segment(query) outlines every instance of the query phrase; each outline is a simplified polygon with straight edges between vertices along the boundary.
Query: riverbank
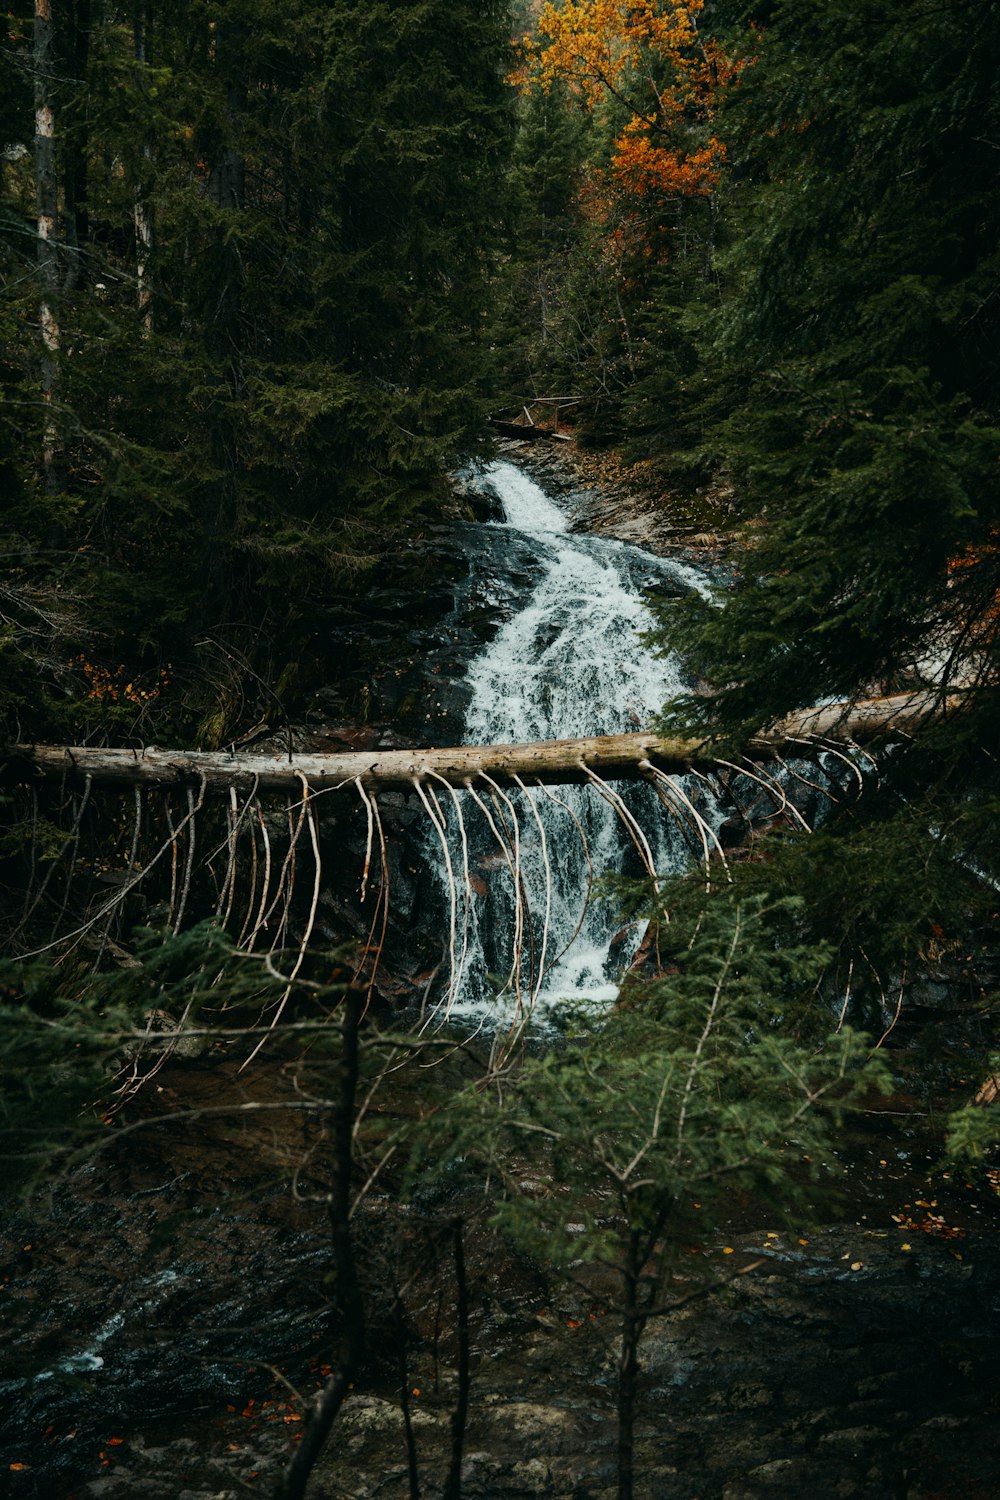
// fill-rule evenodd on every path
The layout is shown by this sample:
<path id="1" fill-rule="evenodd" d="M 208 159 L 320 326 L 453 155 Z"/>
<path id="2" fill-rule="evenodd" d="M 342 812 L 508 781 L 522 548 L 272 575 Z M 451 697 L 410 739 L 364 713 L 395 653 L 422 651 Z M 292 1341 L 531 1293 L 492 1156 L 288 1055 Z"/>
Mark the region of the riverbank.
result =
<path id="1" fill-rule="evenodd" d="M 270 1493 L 330 1355 L 324 1284 L 329 1265 L 321 1187 L 295 1114 L 276 1107 L 301 1095 L 290 1059 L 263 1058 L 248 1075 L 221 1054 L 209 1062 L 167 1065 L 139 1114 L 161 1123 L 113 1146 L 72 1185 L 15 1226 L 19 1241 L 5 1246 L 7 1329 L 35 1383 L 17 1429 L 4 1432 L 4 1493 L 39 1500 L 229 1500 Z M 681 1301 L 707 1277 L 720 1279 L 721 1290 L 652 1322 L 645 1338 L 637 1443 L 640 1500 L 800 1500 L 805 1494 L 856 1500 L 984 1500 L 1000 1491 L 994 1408 L 1000 1368 L 992 1311 L 1000 1286 L 999 1202 L 992 1177 L 936 1170 L 932 1142 L 870 1117 L 866 1144 L 855 1134 L 840 1223 L 760 1222 L 752 1203 L 734 1204 L 731 1221 L 702 1236 L 691 1225 L 670 1294 Z M 458 1211 L 465 1215 L 472 1374 L 462 1494 L 469 1500 L 611 1500 L 614 1495 L 616 1326 L 604 1297 L 612 1289 L 598 1266 L 579 1266 L 577 1286 L 550 1280 L 489 1230 L 489 1200 L 466 1197 L 420 1209 L 398 1202 L 391 1174 L 360 1205 L 354 1225 L 369 1323 L 370 1354 L 312 1482 L 314 1500 L 410 1500 L 400 1383 L 407 1389 L 422 1495 L 441 1494 L 457 1394 L 456 1297 L 447 1226 Z M 413 1067 L 380 1104 L 381 1125 L 415 1107 L 426 1080 Z M 396 1280 L 407 1282 L 405 1341 L 393 1319 Z M 272 1112 L 240 1117 L 239 1105 L 251 1098 Z M 208 1103 L 221 1112 L 194 1122 L 188 1111 Z"/>
<path id="2" fill-rule="evenodd" d="M 617 449 L 588 449 L 574 441 L 563 443 L 506 441 L 500 445 L 505 455 L 556 492 L 573 491 L 583 504 L 579 527 L 590 534 L 634 544 L 661 556 L 677 556 L 685 561 L 714 563 L 726 559 L 738 521 L 733 493 L 721 480 L 702 487 L 692 487 L 684 494 L 664 484 L 663 475 L 654 460 L 629 463 Z"/>

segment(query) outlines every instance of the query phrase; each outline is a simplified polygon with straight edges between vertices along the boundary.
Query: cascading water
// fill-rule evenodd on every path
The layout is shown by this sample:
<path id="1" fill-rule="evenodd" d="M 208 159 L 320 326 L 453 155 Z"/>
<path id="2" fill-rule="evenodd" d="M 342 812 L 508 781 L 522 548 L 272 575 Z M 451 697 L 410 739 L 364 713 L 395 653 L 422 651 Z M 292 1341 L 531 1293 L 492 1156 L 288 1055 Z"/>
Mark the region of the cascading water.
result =
<path id="1" fill-rule="evenodd" d="M 606 792 L 594 785 L 502 792 L 483 784 L 456 797 L 467 833 L 463 842 L 455 810 L 439 791 L 438 806 L 449 822 L 437 841 L 437 867 L 450 904 L 451 983 L 443 1011 L 482 1017 L 487 1010 L 503 1021 L 531 1006 L 538 1019 L 563 997 L 608 1001 L 616 995 L 618 978 L 636 952 L 642 933 L 637 923 L 623 930 L 614 902 L 590 898 L 591 878 L 609 872 L 642 874 L 641 828 L 657 873 L 680 869 L 690 858 L 687 846 L 652 789 L 640 783 L 619 783 L 610 796 L 621 798 L 639 826 L 631 832 Z M 502 505 L 502 525 L 529 543 L 537 575 L 529 595 L 470 666 L 465 743 L 485 745 L 638 731 L 683 686 L 678 660 L 654 656 L 640 639 L 653 622 L 643 594 L 650 586 L 679 592 L 706 588 L 706 579 L 695 570 L 620 542 L 571 533 L 567 516 L 539 485 L 509 462 L 498 462 L 478 476 L 477 487 Z"/>

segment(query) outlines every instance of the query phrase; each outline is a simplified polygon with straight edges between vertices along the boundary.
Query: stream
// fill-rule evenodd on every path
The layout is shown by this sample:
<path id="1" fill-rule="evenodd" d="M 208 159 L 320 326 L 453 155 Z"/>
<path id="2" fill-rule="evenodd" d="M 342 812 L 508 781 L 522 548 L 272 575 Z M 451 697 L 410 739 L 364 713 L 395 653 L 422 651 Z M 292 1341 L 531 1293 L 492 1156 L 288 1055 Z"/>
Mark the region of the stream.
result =
<path id="1" fill-rule="evenodd" d="M 531 1012 L 536 1028 L 557 1021 L 562 999 L 610 1002 L 642 939 L 639 923 L 623 928 L 613 900 L 590 899 L 593 880 L 606 872 L 643 875 L 644 854 L 658 874 L 680 872 L 690 861 L 690 846 L 650 785 L 626 781 L 613 787 L 575 786 L 506 793 L 484 787 L 456 798 L 466 838 L 453 809 L 446 837 L 427 835 L 424 851 L 441 887 L 453 957 L 444 1014 L 503 1023 Z M 649 589 L 668 596 L 710 589 L 707 575 L 686 563 L 656 556 L 632 544 L 573 532 L 572 496 L 560 505 L 521 469 L 504 461 L 491 464 L 473 482 L 500 509 L 499 519 L 482 525 L 509 534 L 483 549 L 494 570 L 505 552 L 525 581 L 495 636 L 468 664 L 465 744 L 526 742 L 633 732 L 645 728 L 651 716 L 687 685 L 677 656 L 652 654 L 642 639 L 655 623 L 645 600 Z M 701 778 L 682 777 L 681 790 L 711 826 L 719 824 L 728 811 Z M 457 882 L 467 867 L 471 885 L 452 898 L 449 876 Z"/>

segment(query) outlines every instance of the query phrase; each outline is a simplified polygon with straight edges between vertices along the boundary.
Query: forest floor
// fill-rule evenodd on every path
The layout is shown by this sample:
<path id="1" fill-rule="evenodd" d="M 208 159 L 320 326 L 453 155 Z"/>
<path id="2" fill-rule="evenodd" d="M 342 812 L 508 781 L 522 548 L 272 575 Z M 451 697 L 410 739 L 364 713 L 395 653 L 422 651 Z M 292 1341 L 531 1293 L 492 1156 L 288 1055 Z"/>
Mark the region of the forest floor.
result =
<path id="1" fill-rule="evenodd" d="M 167 1066 L 131 1117 L 148 1121 L 9 1229 L 4 1251 L 8 1334 L 33 1379 L 2 1442 L 4 1492 L 37 1500 L 227 1500 L 270 1492 L 328 1358 L 325 1280 L 329 1266 L 316 1144 L 291 1112 L 240 1114 L 247 1099 L 272 1107 L 299 1095 L 300 1071 L 288 1061 L 263 1059 L 245 1074 L 225 1055 Z M 1000 1494 L 995 1428 L 1000 1401 L 1000 1352 L 992 1322 L 1000 1287 L 1000 1174 L 941 1170 L 931 1140 L 893 1115 L 896 1099 L 852 1137 L 838 1218 L 786 1223 L 748 1201 L 733 1201 L 728 1218 L 701 1233 L 687 1221 L 671 1290 L 681 1298 L 708 1278 L 724 1283 L 715 1295 L 652 1322 L 645 1338 L 637 1447 L 640 1500 L 764 1500 L 764 1496 L 972 1500 Z M 468 1214 L 466 1251 L 471 1309 L 472 1382 L 463 1492 L 469 1499 L 612 1500 L 614 1483 L 616 1329 L 609 1275 L 581 1265 L 576 1287 L 548 1279 L 489 1230 L 487 1200 L 462 1198 L 422 1208 L 400 1202 L 390 1180 L 366 1198 L 355 1220 L 372 1351 L 312 1483 L 314 1500 L 410 1500 L 399 1389 L 406 1378 L 424 1496 L 442 1492 L 455 1396 L 455 1292 L 446 1225 L 458 1210 Z M 394 1118 L 414 1108 L 424 1082 L 417 1068 L 399 1078 L 379 1109 Z M 392 1319 L 392 1290 L 408 1281 L 406 1348 Z M 234 1113 L 193 1120 L 189 1112 L 203 1104 Z"/>

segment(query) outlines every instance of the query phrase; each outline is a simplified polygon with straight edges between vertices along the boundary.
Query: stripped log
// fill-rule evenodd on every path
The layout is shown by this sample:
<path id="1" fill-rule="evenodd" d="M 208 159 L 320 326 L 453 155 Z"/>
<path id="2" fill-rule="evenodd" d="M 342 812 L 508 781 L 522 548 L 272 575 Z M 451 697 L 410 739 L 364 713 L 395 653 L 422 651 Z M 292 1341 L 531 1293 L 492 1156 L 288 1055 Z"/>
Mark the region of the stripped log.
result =
<path id="1" fill-rule="evenodd" d="M 571 435 L 557 432 L 551 429 L 539 427 L 533 424 L 508 422 L 498 419 L 490 419 L 490 425 L 500 436 L 521 441 L 535 442 L 540 441 L 553 441 L 568 442 L 572 441 Z"/>
<path id="2" fill-rule="evenodd" d="M 528 743 L 284 756 L 223 752 L 20 745 L 8 771 L 24 781 L 32 774 L 43 779 L 91 781 L 100 785 L 242 787 L 253 792 L 301 789 L 304 778 L 314 795 L 359 783 L 369 789 L 410 788 L 437 780 L 461 788 L 484 776 L 504 785 L 586 783 L 595 773 L 606 779 L 649 778 L 651 767 L 676 774 L 719 763 L 705 741 L 640 733 Z M 746 754 L 757 761 L 823 747 L 823 742 L 858 743 L 909 733 L 965 703 L 964 695 L 902 694 L 798 712 L 748 742 Z"/>

